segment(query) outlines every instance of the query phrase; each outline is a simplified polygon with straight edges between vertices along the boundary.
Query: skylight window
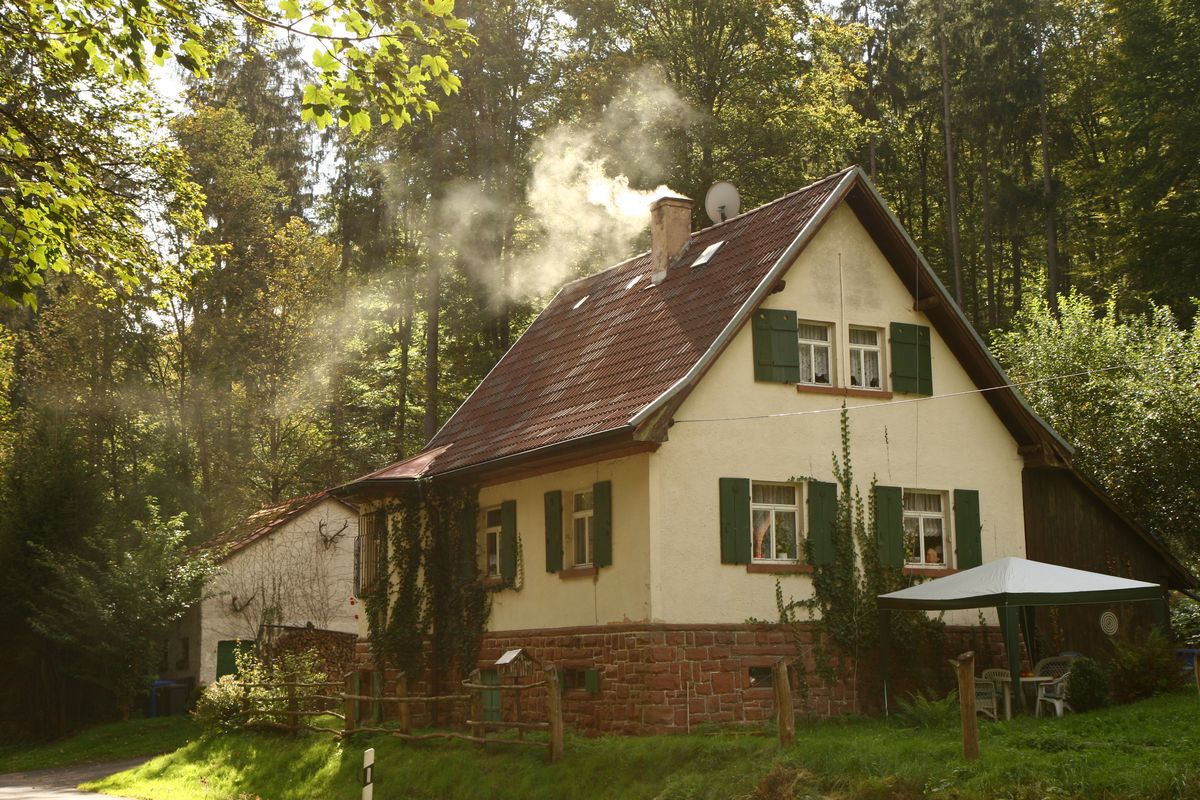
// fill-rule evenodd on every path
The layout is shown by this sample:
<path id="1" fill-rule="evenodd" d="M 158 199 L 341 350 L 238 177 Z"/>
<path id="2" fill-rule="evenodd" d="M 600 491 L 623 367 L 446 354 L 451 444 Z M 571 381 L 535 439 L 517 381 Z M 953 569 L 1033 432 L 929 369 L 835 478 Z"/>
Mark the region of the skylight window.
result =
<path id="1" fill-rule="evenodd" d="M 640 275 L 636 275 L 625 285 L 625 291 L 631 289 L 639 281 L 641 277 Z"/>
<path id="2" fill-rule="evenodd" d="M 575 310 L 582 306 L 591 295 L 586 295 L 576 302 L 573 307 L 573 310 Z"/>
<path id="3" fill-rule="evenodd" d="M 696 259 L 691 265 L 692 269 L 701 266 L 709 262 L 723 245 L 725 241 L 719 241 L 708 246 Z"/>

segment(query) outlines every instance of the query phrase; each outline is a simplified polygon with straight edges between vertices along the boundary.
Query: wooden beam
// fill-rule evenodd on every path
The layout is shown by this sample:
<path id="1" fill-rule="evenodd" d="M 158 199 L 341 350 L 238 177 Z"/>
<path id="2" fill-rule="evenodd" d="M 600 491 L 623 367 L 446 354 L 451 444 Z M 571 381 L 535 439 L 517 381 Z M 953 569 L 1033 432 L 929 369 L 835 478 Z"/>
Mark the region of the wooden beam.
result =
<path id="1" fill-rule="evenodd" d="M 975 660 L 974 651 L 969 651 L 958 656 L 957 661 L 951 661 L 957 672 L 963 752 L 966 761 L 978 760 L 980 756 L 978 726 L 976 711 L 975 682 L 974 670 Z M 1019 675 L 1015 682 L 1016 690 L 1020 692 Z"/>

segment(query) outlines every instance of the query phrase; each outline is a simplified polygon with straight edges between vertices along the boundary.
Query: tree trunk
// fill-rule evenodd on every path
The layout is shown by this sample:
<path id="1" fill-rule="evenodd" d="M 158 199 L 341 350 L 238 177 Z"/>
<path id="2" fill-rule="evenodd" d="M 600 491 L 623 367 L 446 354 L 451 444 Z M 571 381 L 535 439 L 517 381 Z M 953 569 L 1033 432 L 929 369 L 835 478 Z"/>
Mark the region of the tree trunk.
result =
<path id="1" fill-rule="evenodd" d="M 989 329 L 995 329 L 998 325 L 998 316 L 996 306 L 994 248 L 992 232 L 992 215 L 990 185 L 989 152 L 986 130 L 983 136 L 981 155 L 981 189 L 983 251 L 985 268 L 987 315 Z"/>
<path id="2" fill-rule="evenodd" d="M 947 50 L 945 38 L 944 2 L 938 1 L 938 41 L 940 56 L 944 138 L 947 173 L 947 191 L 949 238 L 953 275 L 955 299 L 961 309 L 964 304 L 963 281 L 959 235 L 957 203 L 956 170 L 951 121 L 950 89 Z"/>
<path id="3" fill-rule="evenodd" d="M 1044 60 L 1044 50 L 1045 30 L 1042 15 L 1042 0 L 1036 0 L 1035 9 L 1038 42 L 1037 49 L 1039 104 L 1039 119 L 1041 140 L 1043 207 L 1046 242 L 1047 285 L 1046 289 L 1048 302 L 1052 311 L 1057 315 L 1058 307 L 1057 301 L 1061 282 L 1057 259 L 1057 238 L 1052 168 L 1050 157 L 1050 151 L 1048 115 L 1048 101 Z"/>
<path id="4" fill-rule="evenodd" d="M 438 364 L 440 293 L 440 254 L 435 252 L 430 255 L 427 281 L 425 347 L 426 351 L 425 370 L 425 389 L 426 393 L 423 432 L 426 443 L 436 434 L 438 427 L 438 399 L 439 383 Z"/>

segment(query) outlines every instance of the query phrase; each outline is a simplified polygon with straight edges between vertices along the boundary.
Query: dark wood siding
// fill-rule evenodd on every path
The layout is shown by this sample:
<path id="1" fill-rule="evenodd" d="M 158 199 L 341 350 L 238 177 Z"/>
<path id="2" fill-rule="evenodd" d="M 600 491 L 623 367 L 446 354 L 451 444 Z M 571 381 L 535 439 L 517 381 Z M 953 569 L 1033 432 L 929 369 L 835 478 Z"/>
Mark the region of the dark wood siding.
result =
<path id="1" fill-rule="evenodd" d="M 1027 554 L 1030 559 L 1065 566 L 1169 585 L 1176 581 L 1171 569 L 1161 555 L 1069 469 L 1026 467 L 1023 473 L 1024 508 Z M 1100 629 L 1099 616 L 1108 609 L 1118 616 L 1121 636 L 1154 624 L 1152 603 L 1139 602 L 1038 608 L 1036 613 L 1038 638 L 1042 643 L 1042 656 L 1065 650 L 1077 651 L 1093 657 L 1106 658 L 1112 651 L 1107 637 Z"/>

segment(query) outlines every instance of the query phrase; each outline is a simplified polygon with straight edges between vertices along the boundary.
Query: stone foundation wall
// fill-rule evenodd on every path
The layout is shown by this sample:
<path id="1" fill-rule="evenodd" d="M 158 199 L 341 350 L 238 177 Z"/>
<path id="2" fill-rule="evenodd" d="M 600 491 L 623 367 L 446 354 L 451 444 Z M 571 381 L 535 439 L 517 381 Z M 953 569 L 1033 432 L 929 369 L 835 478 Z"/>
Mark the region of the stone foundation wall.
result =
<path id="1" fill-rule="evenodd" d="M 775 706 L 773 688 L 754 684 L 751 668 L 769 669 L 779 658 L 794 659 L 793 696 L 798 715 L 825 718 L 849 713 L 879 713 L 882 698 L 858 697 L 854 689 L 855 665 L 850 659 L 834 659 L 834 682 L 824 680 L 815 665 L 812 629 L 801 630 L 799 648 L 789 627 L 769 624 L 705 625 L 631 624 L 563 629 L 495 632 L 486 634 L 481 644 L 479 667 L 488 669 L 506 650 L 520 648 L 543 665 L 556 666 L 562 681 L 574 670 L 573 684 L 563 691 L 563 721 L 569 730 L 589 735 L 683 733 L 705 725 L 757 724 L 772 721 Z M 976 651 L 977 672 L 989 667 L 1006 667 L 1003 641 L 998 628 L 946 627 L 944 658 L 970 650 Z M 506 720 L 544 721 L 546 701 L 540 688 L 522 692 L 518 710 L 515 692 L 502 692 L 501 717 Z M 446 724 L 462 725 L 470 711 L 464 702 L 411 705 L 413 725 Z M 364 691 L 372 685 L 372 660 L 368 641 L 357 644 Z M 954 689 L 954 676 L 948 665 L 936 675 L 935 693 Z M 429 674 L 409 684 L 410 695 L 430 694 Z M 384 693 L 394 695 L 396 674 L 389 669 L 383 680 Z M 911 690 L 902 676 L 894 675 L 894 697 Z M 438 691 L 447 694 L 462 692 L 456 679 L 444 681 Z M 903 645 L 897 643 L 892 668 L 906 664 Z M 594 669 L 598 679 L 590 692 L 581 675 Z M 385 718 L 396 718 L 396 704 L 385 706 Z M 808 691 L 798 687 L 801 666 Z M 528 682 L 536 676 L 501 680 Z M 878 667 L 874 658 L 863 669 Z M 370 713 L 364 702 L 361 713 Z"/>

